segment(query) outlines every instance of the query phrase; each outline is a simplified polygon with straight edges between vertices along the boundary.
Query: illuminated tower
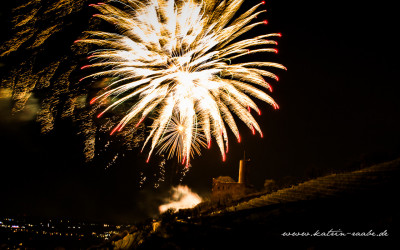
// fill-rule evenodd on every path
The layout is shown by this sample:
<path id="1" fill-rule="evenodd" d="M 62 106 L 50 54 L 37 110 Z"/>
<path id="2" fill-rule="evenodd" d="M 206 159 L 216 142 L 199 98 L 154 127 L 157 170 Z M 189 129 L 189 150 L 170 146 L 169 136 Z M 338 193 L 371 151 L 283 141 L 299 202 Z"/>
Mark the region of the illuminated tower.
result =
<path id="1" fill-rule="evenodd" d="M 247 177 L 246 158 L 245 153 L 244 151 L 243 159 L 240 160 L 239 165 L 239 172 L 238 183 L 241 183 L 246 184 L 247 182 Z"/>
<path id="2" fill-rule="evenodd" d="M 254 187 L 249 183 L 248 176 L 248 171 L 249 171 L 247 162 L 250 160 L 246 158 L 245 152 L 243 158 L 239 161 L 239 173 L 238 182 L 234 181 L 231 177 L 227 176 L 221 176 L 217 178 L 213 178 L 212 196 L 212 200 L 221 202 L 223 203 L 232 200 L 238 199 L 248 194 L 254 192 Z"/>

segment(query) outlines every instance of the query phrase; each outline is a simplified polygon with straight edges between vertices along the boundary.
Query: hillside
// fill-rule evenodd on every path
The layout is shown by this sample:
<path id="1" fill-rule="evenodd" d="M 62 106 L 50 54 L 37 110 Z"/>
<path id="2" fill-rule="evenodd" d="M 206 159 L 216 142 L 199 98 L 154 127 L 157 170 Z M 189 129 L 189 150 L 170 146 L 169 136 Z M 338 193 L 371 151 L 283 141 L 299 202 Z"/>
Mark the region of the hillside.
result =
<path id="1" fill-rule="evenodd" d="M 229 212 L 243 210 L 260 207 L 277 204 L 308 200 L 312 200 L 324 198 L 345 197 L 343 196 L 354 195 L 367 192 L 372 192 L 377 188 L 381 186 L 395 181 L 394 177 L 391 173 L 395 174 L 398 170 L 398 162 L 389 162 L 352 172 L 337 174 L 333 174 L 321 177 L 287 188 L 268 194 L 257 197 L 245 202 L 240 203 L 235 206 L 227 207 L 224 211 Z M 217 211 L 218 214 L 223 211 Z"/>
<path id="2" fill-rule="evenodd" d="M 356 171 L 329 175 L 310 180 L 297 185 L 268 194 L 261 195 L 228 207 L 209 213 L 202 213 L 195 209 L 175 214 L 166 214 L 161 217 L 161 221 L 150 223 L 136 229 L 109 243 L 118 248 L 124 248 L 153 249 L 157 248 L 178 249 L 208 249 L 216 247 L 225 249 L 230 248 L 244 247 L 251 249 L 262 244 L 266 247 L 277 243 L 281 248 L 302 249 L 352 249 L 356 245 L 365 249 L 389 249 L 390 244 L 394 242 L 399 231 L 396 222 L 399 217 L 399 206 L 396 202 L 398 189 L 396 182 L 399 176 L 400 159 L 379 164 Z M 312 233 L 319 232 L 329 232 L 329 230 L 345 233 L 386 232 L 387 236 L 381 237 L 363 236 L 355 236 L 349 235 L 345 237 L 334 236 L 306 237 L 282 236 L 286 232 Z"/>

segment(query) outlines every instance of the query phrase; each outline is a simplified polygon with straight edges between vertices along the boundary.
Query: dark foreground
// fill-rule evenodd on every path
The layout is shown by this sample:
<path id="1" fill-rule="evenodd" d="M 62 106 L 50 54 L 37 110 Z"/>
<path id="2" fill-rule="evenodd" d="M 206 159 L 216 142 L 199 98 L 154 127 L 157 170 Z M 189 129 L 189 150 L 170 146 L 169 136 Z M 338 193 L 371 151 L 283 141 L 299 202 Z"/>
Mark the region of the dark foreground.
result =
<path id="1" fill-rule="evenodd" d="M 400 159 L 375 166 L 366 170 L 316 179 L 283 192 L 278 196 L 268 196 L 264 199 L 255 199 L 238 204 L 232 208 L 204 212 L 198 211 L 199 215 L 193 215 L 193 211 L 184 213 L 164 215 L 159 222 L 155 222 L 152 227 L 148 226 L 133 230 L 119 240 L 115 239 L 109 245 L 123 248 L 152 249 L 300 249 L 392 249 L 399 244 L 399 223 L 400 207 L 398 203 L 398 187 Z M 301 192 L 313 193 L 308 195 Z"/>
<path id="2" fill-rule="evenodd" d="M 0 244 L 0 249 L 73 249 L 241 249 L 305 249 L 309 250 L 324 249 L 396 249 L 399 244 L 399 224 L 400 206 L 398 202 L 399 159 L 357 171 L 320 177 L 276 192 L 260 194 L 226 204 L 201 204 L 193 209 L 181 210 L 177 213 L 167 212 L 156 219 L 152 219 L 124 230 L 122 229 L 113 231 L 114 235 L 105 240 L 87 236 L 74 238 L 63 237 L 53 240 L 32 237 L 24 246 Z"/>

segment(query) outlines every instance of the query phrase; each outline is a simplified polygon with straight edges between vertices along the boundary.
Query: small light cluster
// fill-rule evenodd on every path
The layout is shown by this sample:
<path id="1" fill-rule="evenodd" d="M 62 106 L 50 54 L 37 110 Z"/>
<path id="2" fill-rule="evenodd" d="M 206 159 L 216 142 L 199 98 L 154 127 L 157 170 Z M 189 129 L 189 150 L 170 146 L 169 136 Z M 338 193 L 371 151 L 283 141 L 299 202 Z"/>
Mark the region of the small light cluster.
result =
<path id="1" fill-rule="evenodd" d="M 22 234 L 30 236 L 23 238 L 41 239 L 62 238 L 87 239 L 92 238 L 108 240 L 112 234 L 118 234 L 120 229 L 126 229 L 130 228 L 130 225 L 122 225 L 100 224 L 95 223 L 73 222 L 69 220 L 60 220 L 56 219 L 44 220 L 40 222 L 30 222 L 29 219 L 24 218 L 20 219 L 10 218 L 0 219 L 0 233 Z"/>

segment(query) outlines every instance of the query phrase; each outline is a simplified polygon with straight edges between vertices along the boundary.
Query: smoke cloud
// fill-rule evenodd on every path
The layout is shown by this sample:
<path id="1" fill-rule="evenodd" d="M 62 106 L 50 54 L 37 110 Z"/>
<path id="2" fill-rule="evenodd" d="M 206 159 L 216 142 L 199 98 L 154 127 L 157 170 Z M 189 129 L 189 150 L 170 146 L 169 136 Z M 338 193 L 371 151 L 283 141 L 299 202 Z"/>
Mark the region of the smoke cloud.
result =
<path id="1" fill-rule="evenodd" d="M 176 186 L 178 187 L 173 187 L 171 191 L 172 195 L 171 197 L 165 200 L 166 203 L 160 206 L 159 205 L 159 209 L 160 213 L 163 213 L 169 209 L 177 210 L 181 209 L 190 208 L 194 207 L 202 201 L 202 198 L 197 194 L 191 191 L 189 187 L 180 185 Z"/>

